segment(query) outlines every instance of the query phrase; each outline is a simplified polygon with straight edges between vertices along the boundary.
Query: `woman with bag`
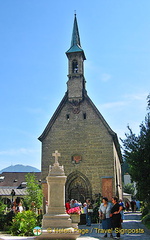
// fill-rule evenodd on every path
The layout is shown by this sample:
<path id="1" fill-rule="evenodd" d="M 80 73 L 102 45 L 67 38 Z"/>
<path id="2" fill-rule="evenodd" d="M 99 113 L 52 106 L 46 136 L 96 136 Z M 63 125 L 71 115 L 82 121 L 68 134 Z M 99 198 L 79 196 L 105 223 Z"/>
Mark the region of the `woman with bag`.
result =
<path id="1" fill-rule="evenodd" d="M 109 203 L 107 198 L 105 197 L 103 197 L 102 202 L 99 209 L 99 216 L 102 221 L 102 227 L 105 231 L 105 233 L 104 237 L 107 237 L 107 233 L 112 231 L 110 229 L 112 228 L 111 223 L 110 212 L 111 214 L 111 203 Z M 112 237 L 112 233 L 110 233 L 110 237 Z"/>

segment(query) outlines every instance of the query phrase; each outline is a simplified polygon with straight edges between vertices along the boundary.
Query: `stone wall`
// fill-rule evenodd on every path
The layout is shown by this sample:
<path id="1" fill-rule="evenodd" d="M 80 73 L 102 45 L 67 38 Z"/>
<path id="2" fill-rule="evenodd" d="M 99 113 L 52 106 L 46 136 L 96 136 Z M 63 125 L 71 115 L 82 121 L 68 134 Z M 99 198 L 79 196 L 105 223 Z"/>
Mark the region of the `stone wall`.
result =
<path id="1" fill-rule="evenodd" d="M 47 136 L 43 141 L 42 146 L 42 180 L 45 180 L 48 173 L 48 166 L 54 164 L 54 159 L 51 154 L 57 150 L 61 153 L 61 158 L 59 158 L 59 163 L 64 166 L 65 172 L 67 176 L 72 172 L 77 170 L 85 174 L 91 183 L 92 189 L 93 194 L 101 192 L 102 188 L 101 183 L 101 177 L 108 176 L 113 176 L 113 185 L 114 183 L 114 146 L 112 137 L 108 130 L 102 121 L 86 99 L 80 103 L 80 112 L 74 115 L 72 106 L 68 101 L 59 114 L 56 120 L 52 126 Z M 72 162 L 72 155 L 77 155 L 82 157 L 82 160 L 77 164 Z M 115 194 L 115 189 L 113 186 L 113 191 Z M 117 153 L 115 151 L 115 156 Z"/>

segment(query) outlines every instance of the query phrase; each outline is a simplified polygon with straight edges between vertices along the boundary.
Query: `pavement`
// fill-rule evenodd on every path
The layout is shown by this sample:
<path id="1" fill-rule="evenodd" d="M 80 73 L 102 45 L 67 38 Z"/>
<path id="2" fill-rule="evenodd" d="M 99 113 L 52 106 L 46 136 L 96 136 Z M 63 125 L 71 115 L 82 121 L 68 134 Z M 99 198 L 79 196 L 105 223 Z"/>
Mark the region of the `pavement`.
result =
<path id="1" fill-rule="evenodd" d="M 139 212 L 134 213 L 130 212 L 124 214 L 125 218 L 122 224 L 121 235 L 120 239 L 125 240 L 150 240 L 150 230 L 147 230 L 145 226 L 141 223 L 141 213 Z M 80 225 L 78 230 L 76 231 L 79 231 L 81 235 L 75 240 L 93 240 L 114 239 L 109 237 L 110 235 L 109 233 L 107 238 L 102 237 L 104 236 L 101 224 L 93 224 L 89 227 L 88 227 L 85 225 Z M 33 240 L 35 239 L 34 235 L 33 237 L 27 237 L 11 236 L 7 234 L 0 234 L 0 240 Z M 113 235 L 115 236 L 116 234 L 114 231 Z"/>

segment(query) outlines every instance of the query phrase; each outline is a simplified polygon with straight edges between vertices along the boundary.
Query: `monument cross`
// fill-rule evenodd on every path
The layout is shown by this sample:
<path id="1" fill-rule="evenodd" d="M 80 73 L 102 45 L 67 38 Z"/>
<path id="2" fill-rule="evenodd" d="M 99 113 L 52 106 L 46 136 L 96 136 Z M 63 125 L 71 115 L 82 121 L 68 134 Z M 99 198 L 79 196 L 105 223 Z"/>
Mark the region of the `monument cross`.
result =
<path id="1" fill-rule="evenodd" d="M 52 155 L 53 156 L 55 157 L 55 164 L 58 164 L 58 157 L 62 156 L 60 155 L 62 154 L 58 153 L 57 149 L 54 154 L 53 152 Z"/>

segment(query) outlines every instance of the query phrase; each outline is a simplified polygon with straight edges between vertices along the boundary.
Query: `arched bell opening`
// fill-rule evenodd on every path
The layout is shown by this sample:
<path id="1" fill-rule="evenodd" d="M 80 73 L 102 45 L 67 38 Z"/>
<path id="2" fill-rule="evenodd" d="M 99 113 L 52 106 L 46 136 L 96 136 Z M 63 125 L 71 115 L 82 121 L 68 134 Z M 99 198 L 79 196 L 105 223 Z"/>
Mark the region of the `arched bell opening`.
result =
<path id="1" fill-rule="evenodd" d="M 73 60 L 72 63 L 72 73 L 78 73 L 78 62 L 75 60 Z"/>

